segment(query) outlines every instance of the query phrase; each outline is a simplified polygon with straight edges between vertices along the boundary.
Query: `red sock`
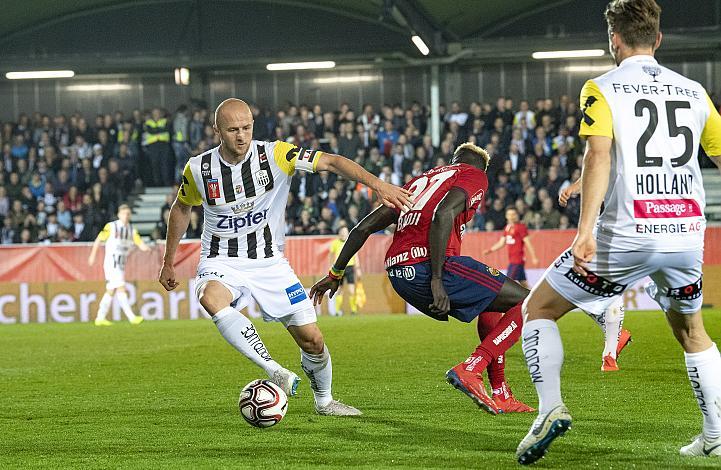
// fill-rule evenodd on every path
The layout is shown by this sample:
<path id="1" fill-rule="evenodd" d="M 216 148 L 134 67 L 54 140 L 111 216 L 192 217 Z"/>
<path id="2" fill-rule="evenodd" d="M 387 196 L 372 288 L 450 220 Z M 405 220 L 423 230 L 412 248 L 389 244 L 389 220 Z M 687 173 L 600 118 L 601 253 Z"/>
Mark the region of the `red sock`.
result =
<path id="1" fill-rule="evenodd" d="M 497 358 L 489 363 L 487 370 L 490 384 L 494 394 L 498 395 L 502 394 L 507 397 L 509 394 L 508 388 L 505 382 L 505 376 L 504 372 L 505 366 L 505 354 L 500 354 Z M 503 317 L 503 313 L 499 312 L 483 312 L 478 318 L 477 329 L 480 341 L 484 340 Z"/>
<path id="2" fill-rule="evenodd" d="M 483 371 L 489 364 L 495 360 L 513 345 L 520 337 L 522 326 L 521 302 L 507 311 L 500 320 L 486 336 L 474 352 L 464 363 L 466 371 L 479 373 Z"/>

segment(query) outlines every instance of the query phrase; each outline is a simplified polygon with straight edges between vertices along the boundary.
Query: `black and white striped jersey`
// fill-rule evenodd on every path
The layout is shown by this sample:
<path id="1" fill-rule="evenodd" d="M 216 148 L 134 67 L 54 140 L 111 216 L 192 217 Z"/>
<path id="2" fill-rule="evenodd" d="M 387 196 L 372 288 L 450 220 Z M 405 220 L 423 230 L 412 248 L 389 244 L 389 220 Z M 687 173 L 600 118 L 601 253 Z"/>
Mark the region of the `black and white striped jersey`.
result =
<path id="1" fill-rule="evenodd" d="M 197 206 L 202 204 L 204 209 L 204 224 L 201 247 L 201 258 L 221 257 L 257 259 L 274 257 L 281 254 L 278 247 L 284 245 L 285 211 L 292 177 L 296 170 L 314 171 L 321 152 L 316 150 L 300 148 L 282 141 L 267 142 L 253 140 L 246 156 L 239 164 L 231 165 L 221 158 L 218 147 L 190 159 L 184 170 L 178 198 L 184 204 Z"/>
<path id="2" fill-rule="evenodd" d="M 105 264 L 118 264 L 117 260 L 122 257 L 124 267 L 124 261 L 128 253 L 133 246 L 141 244 L 141 238 L 137 230 L 130 223 L 126 225 L 122 224 L 120 220 L 107 223 L 98 235 L 98 239 L 105 242 Z"/>

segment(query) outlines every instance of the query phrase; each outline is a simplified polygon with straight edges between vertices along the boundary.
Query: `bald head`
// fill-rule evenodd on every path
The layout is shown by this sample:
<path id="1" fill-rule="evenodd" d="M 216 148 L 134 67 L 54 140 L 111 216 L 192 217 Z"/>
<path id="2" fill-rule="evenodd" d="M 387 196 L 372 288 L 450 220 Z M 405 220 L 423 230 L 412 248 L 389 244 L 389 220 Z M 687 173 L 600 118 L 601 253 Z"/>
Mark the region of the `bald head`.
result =
<path id="1" fill-rule="evenodd" d="M 245 101 L 235 98 L 230 98 L 221 102 L 216 109 L 215 114 L 215 122 L 216 126 L 220 127 L 225 125 L 229 122 L 236 121 L 252 121 L 253 117 L 249 106 Z"/>
<path id="2" fill-rule="evenodd" d="M 253 128 L 253 117 L 250 108 L 247 103 L 242 100 L 234 98 L 230 98 L 220 103 L 215 112 L 215 123 L 214 130 L 220 138 L 221 142 L 221 152 L 228 162 L 234 162 L 243 159 L 248 151 L 252 140 Z"/>

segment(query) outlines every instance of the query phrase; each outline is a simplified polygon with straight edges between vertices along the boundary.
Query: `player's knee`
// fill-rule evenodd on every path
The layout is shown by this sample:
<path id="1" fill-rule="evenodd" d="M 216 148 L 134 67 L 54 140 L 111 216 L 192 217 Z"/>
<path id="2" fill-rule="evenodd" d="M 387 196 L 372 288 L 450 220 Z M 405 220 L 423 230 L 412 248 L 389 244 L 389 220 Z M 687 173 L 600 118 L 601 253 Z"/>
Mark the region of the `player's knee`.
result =
<path id="1" fill-rule="evenodd" d="M 324 340 L 322 334 L 318 332 L 310 337 L 306 338 L 302 341 L 301 348 L 305 353 L 317 355 L 322 353 L 324 348 Z"/>
<path id="2" fill-rule="evenodd" d="M 205 284 L 200 290 L 198 294 L 198 300 L 201 305 L 209 314 L 213 315 L 229 305 L 225 298 L 216 292 L 214 293 L 212 286 Z"/>

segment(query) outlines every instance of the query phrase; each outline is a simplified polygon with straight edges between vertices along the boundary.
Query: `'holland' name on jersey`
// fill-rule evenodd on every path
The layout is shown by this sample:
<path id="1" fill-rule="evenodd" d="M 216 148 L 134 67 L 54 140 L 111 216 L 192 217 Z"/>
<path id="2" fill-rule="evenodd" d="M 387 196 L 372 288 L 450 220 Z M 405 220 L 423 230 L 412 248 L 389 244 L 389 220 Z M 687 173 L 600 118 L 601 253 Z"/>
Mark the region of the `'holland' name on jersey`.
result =
<path id="1" fill-rule="evenodd" d="M 226 215 L 218 215 L 218 221 L 216 227 L 222 230 L 229 230 L 233 229 L 234 233 L 238 233 L 239 229 L 240 229 L 254 225 L 258 225 L 266 220 L 268 209 L 266 209 L 261 212 L 248 212 L 245 216 L 237 217 Z"/>

